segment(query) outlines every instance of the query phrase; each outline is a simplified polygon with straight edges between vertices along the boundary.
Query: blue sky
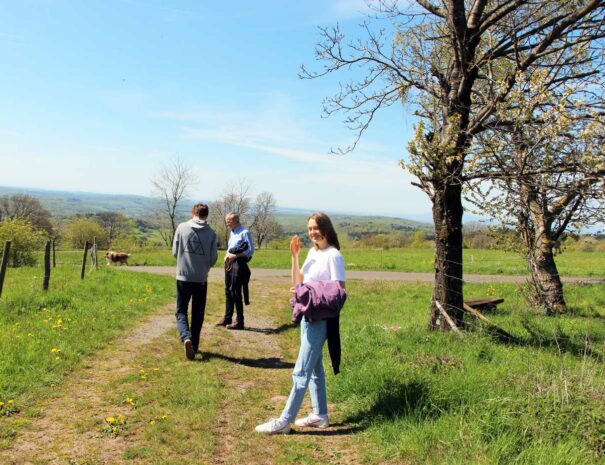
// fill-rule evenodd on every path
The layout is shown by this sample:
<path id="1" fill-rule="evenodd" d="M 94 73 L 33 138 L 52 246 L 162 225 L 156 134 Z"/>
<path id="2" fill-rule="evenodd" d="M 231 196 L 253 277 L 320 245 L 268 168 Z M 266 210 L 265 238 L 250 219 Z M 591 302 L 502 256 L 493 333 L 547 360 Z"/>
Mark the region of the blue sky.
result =
<path id="1" fill-rule="evenodd" d="M 199 181 L 192 190 L 192 198 L 213 200 L 231 183 L 244 179 L 251 184 L 253 193 L 272 191 L 279 206 L 367 214 L 384 214 L 412 218 L 430 219 L 430 203 L 424 194 L 410 184 L 412 177 L 397 167 L 414 128 L 409 109 L 397 105 L 380 114 L 354 153 L 344 156 L 329 155 L 330 147 L 349 145 L 354 136 L 342 123 L 343 116 L 322 119 L 322 99 L 338 90 L 338 82 L 350 78 L 346 73 L 318 80 L 302 80 L 297 77 L 301 63 L 318 70 L 313 49 L 319 37 L 318 26 L 339 25 L 354 32 L 367 8 L 363 0 L 332 0 L 232 2 L 115 0 L 103 1 L 25 0 L 1 3 L 0 26 L 0 54 L 3 63 L 0 86 L 0 185 L 94 192 L 153 195 L 150 179 L 176 155 L 194 168 Z"/>

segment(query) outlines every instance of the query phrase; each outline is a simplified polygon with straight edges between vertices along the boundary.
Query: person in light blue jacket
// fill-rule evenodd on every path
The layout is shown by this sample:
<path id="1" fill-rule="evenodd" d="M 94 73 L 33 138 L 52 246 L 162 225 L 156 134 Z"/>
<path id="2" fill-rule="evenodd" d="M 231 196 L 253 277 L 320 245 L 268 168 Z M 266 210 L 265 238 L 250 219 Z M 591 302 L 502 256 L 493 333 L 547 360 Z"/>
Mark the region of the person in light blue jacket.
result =
<path id="1" fill-rule="evenodd" d="M 225 217 L 225 222 L 231 231 L 227 246 L 227 252 L 224 258 L 225 270 L 225 316 L 215 325 L 225 327 L 230 330 L 244 330 L 244 304 L 249 305 L 248 285 L 251 273 L 248 263 L 252 258 L 254 251 L 252 236 L 248 229 L 241 225 L 239 215 L 235 212 L 229 212 Z M 236 321 L 233 322 L 234 309 L 236 314 Z"/>

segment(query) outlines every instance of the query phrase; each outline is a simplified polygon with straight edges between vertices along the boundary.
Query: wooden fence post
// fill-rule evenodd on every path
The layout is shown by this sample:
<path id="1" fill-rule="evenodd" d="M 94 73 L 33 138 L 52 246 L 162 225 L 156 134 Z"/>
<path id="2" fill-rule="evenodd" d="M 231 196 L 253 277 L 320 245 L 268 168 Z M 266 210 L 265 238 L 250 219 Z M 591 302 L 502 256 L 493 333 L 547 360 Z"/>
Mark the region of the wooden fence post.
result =
<path id="1" fill-rule="evenodd" d="M 5 243 L 4 250 L 2 258 L 2 262 L 0 266 L 0 295 L 1 297 L 6 270 L 8 264 L 11 242 L 12 241 L 9 240 L 5 241 Z"/>
<path id="2" fill-rule="evenodd" d="M 85 243 L 82 261 L 81 275 L 81 279 L 83 280 L 85 276 L 85 272 L 86 264 L 87 254 L 89 247 L 90 244 L 87 240 Z"/>
<path id="3" fill-rule="evenodd" d="M 91 251 L 91 254 L 92 262 L 96 270 L 98 270 L 97 253 L 97 248 L 96 237 L 97 236 L 93 237 L 93 243 Z"/>
<path id="4" fill-rule="evenodd" d="M 43 283 L 43 290 L 48 290 L 49 286 L 50 277 L 51 271 L 50 257 L 51 245 L 51 240 L 47 240 L 45 248 L 44 261 L 44 269 L 45 271 Z"/>
<path id="5" fill-rule="evenodd" d="M 52 250 L 53 268 L 57 267 L 56 266 L 56 258 L 55 243 L 55 239 L 53 239 L 52 242 Z"/>

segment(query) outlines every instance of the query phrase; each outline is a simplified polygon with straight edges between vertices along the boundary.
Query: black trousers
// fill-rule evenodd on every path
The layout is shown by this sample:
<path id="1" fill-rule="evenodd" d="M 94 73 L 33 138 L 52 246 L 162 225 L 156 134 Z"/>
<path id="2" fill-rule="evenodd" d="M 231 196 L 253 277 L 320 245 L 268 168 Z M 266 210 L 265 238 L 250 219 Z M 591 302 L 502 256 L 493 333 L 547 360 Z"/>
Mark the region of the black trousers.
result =
<path id="1" fill-rule="evenodd" d="M 224 322 L 228 324 L 232 323 L 234 309 L 236 313 L 236 323 L 244 326 L 244 319 L 243 290 L 246 289 L 246 303 L 248 304 L 248 294 L 247 290 L 250 277 L 250 270 L 245 259 L 238 259 L 233 262 L 231 267 L 225 271 L 225 294 L 226 298 Z"/>
<path id="2" fill-rule="evenodd" d="M 207 283 L 201 283 L 182 281 L 177 280 L 177 303 L 176 316 L 177 328 L 181 341 L 188 339 L 192 341 L 193 350 L 197 352 L 199 346 L 200 336 L 204 320 L 207 294 Z M 188 312 L 189 303 L 191 300 L 191 325 L 189 325 Z"/>

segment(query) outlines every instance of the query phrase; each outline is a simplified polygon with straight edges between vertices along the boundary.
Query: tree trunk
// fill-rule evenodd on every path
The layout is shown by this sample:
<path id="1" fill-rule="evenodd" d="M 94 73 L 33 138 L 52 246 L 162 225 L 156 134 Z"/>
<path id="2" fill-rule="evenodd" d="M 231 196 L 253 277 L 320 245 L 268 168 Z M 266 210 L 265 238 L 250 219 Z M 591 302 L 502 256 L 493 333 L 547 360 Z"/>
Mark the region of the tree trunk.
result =
<path id="1" fill-rule="evenodd" d="M 552 242 L 542 240 L 538 241 L 533 252 L 529 254 L 529 266 L 536 295 L 537 301 L 545 307 L 547 314 L 552 315 L 566 312 L 566 303 L 564 299 L 562 282 L 561 281 L 554 258 Z"/>
<path id="2" fill-rule="evenodd" d="M 525 202 L 531 221 L 527 217 L 521 224 L 522 230 L 528 249 L 528 262 L 531 275 L 532 294 L 530 302 L 545 308 L 547 314 L 551 315 L 566 312 L 566 304 L 564 299 L 562 283 L 555 262 L 553 250 L 554 243 L 552 239 L 552 219 L 549 215 L 548 209 L 544 207 L 537 192 L 526 185 L 521 185 L 522 198 Z"/>
<path id="3" fill-rule="evenodd" d="M 429 322 L 429 330 L 450 330 L 449 326 L 440 316 L 435 301 L 439 302 L 458 327 L 463 326 L 463 312 L 462 223 L 463 209 L 461 201 L 461 186 L 457 184 L 451 185 L 445 184 L 440 186 L 436 186 L 433 201 L 433 218 L 435 226 L 435 282 Z"/>

